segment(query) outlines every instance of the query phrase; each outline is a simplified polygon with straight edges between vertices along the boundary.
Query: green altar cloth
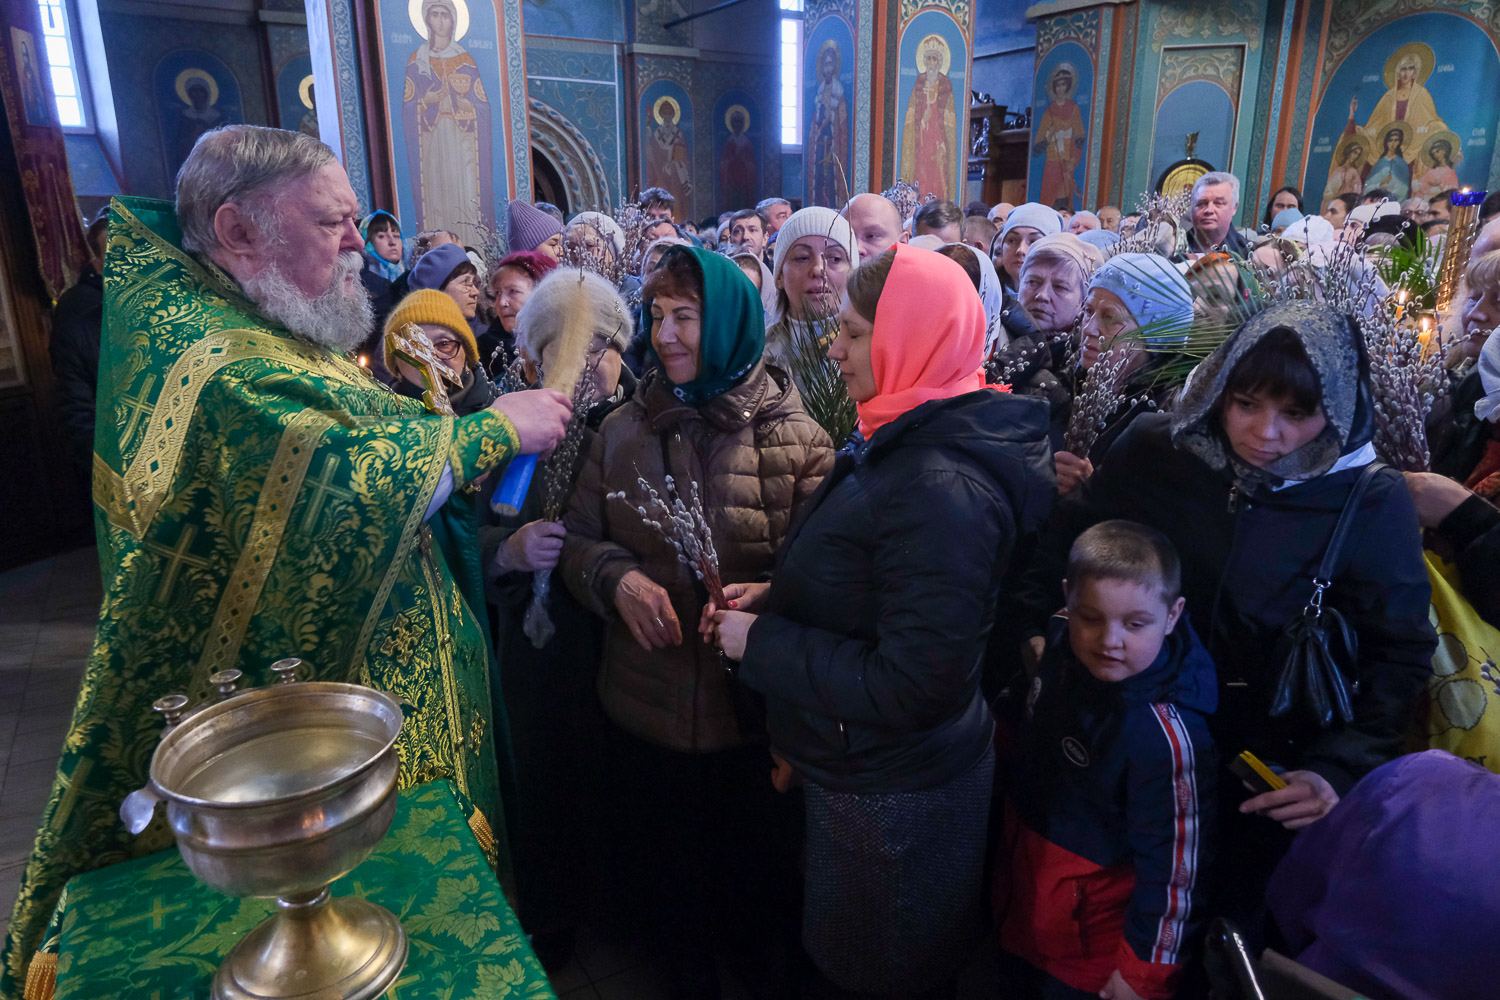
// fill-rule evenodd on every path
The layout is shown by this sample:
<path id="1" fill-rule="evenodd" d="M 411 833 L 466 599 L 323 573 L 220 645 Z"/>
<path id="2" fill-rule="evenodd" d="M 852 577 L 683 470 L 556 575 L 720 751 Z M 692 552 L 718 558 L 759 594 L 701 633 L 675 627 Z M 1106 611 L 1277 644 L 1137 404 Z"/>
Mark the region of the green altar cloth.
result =
<path id="1" fill-rule="evenodd" d="M 402 923 L 410 940 L 408 963 L 387 997 L 391 1000 L 533 1000 L 556 997 L 474 836 L 449 782 L 440 781 L 401 791 L 391 831 L 364 863 L 333 885 L 333 895 L 359 895 L 390 909 Z M 230 949 L 274 908 L 274 900 L 230 898 L 197 881 L 174 849 L 74 877 L 68 882 L 48 930 L 45 951 L 57 955 L 56 1000 L 207 1000 L 214 973 Z"/>

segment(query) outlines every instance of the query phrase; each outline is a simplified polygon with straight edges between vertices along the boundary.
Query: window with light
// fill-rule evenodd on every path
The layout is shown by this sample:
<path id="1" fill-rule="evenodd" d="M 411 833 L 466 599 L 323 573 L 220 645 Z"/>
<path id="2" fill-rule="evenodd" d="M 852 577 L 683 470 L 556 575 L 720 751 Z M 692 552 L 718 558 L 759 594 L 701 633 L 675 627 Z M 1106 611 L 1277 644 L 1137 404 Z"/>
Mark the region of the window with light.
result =
<path id="1" fill-rule="evenodd" d="M 781 11 L 779 43 L 781 80 L 781 141 L 783 146 L 800 146 L 802 117 L 801 110 L 802 41 L 803 23 L 801 16 L 804 0 L 779 0 Z"/>
<path id="2" fill-rule="evenodd" d="M 49 67 L 58 120 L 65 128 L 85 128 L 87 124 L 81 81 L 64 0 L 37 0 L 42 28 L 45 57 Z"/>

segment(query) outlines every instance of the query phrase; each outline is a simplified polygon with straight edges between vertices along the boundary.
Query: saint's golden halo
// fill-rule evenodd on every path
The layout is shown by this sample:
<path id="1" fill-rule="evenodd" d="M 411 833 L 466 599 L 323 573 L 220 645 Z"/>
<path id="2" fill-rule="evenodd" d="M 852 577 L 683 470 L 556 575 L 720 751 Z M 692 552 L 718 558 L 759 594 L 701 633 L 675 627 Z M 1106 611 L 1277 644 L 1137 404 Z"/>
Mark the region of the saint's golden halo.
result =
<path id="1" fill-rule="evenodd" d="M 196 79 L 201 80 L 206 84 L 209 94 L 209 106 L 215 105 L 220 97 L 219 87 L 215 79 L 205 70 L 195 67 L 191 67 L 181 71 L 175 79 L 175 91 L 184 104 L 190 107 L 192 103 L 187 92 L 187 85 L 190 80 Z"/>

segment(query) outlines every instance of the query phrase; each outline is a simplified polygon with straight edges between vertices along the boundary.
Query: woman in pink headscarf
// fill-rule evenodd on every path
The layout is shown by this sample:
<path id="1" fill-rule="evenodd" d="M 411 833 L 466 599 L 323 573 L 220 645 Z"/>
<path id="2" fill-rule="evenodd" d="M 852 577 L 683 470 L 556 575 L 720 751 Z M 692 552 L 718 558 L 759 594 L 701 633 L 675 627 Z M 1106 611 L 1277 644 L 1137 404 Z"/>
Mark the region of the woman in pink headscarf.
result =
<path id="1" fill-rule="evenodd" d="M 837 336 L 829 350 L 857 405 L 864 444 L 840 458 L 784 543 L 771 583 L 727 588 L 731 606 L 704 621 L 747 686 L 764 694 L 779 783 L 806 781 L 808 855 L 803 942 L 825 976 L 845 991 L 876 996 L 923 996 L 950 983 L 970 957 L 979 922 L 979 895 L 993 767 L 992 720 L 980 689 L 980 671 L 998 588 L 1015 541 L 1047 515 L 1055 490 L 1045 403 L 985 387 L 981 364 L 986 328 L 985 312 L 965 270 L 936 252 L 901 244 L 850 272 Z"/>

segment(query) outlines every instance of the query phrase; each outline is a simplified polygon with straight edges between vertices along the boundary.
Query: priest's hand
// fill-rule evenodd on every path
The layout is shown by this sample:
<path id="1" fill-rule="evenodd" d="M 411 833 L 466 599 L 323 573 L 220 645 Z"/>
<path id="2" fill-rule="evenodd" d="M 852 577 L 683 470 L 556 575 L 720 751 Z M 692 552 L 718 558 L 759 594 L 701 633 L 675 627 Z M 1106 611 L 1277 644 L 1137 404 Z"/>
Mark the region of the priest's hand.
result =
<path id="1" fill-rule="evenodd" d="M 520 439 L 520 453 L 547 455 L 561 441 L 572 413 L 572 401 L 559 390 L 543 388 L 502 394 L 490 406 L 510 419 Z"/>
<path id="2" fill-rule="evenodd" d="M 513 572 L 526 572 L 554 569 L 558 565 L 566 532 L 564 526 L 559 522 L 536 520 L 526 524 L 513 533 L 496 551 L 493 562 L 496 573 Z"/>
<path id="3" fill-rule="evenodd" d="M 682 630 L 667 592 L 639 569 L 628 571 L 621 579 L 615 590 L 614 599 L 616 610 L 642 648 L 651 650 L 681 645 Z"/>

